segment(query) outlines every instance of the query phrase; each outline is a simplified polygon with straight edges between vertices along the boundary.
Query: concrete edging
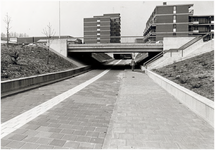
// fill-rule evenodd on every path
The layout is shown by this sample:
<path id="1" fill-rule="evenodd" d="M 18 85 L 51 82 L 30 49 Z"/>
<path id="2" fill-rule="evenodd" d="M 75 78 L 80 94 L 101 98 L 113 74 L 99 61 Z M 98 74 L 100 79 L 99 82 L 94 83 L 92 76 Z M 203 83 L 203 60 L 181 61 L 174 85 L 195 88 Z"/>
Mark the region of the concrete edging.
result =
<path id="1" fill-rule="evenodd" d="M 179 85 L 151 71 L 146 69 L 145 71 L 147 75 L 163 88 L 169 93 L 195 113 L 199 116 L 201 117 L 213 127 L 214 127 L 214 102 L 205 97 L 202 96 Z"/>
<path id="2" fill-rule="evenodd" d="M 4 97 L 11 95 L 28 90 L 42 86 L 56 82 L 69 78 L 73 77 L 86 72 L 89 71 L 90 67 L 91 66 L 85 66 L 83 67 L 79 67 L 63 71 L 56 72 L 38 75 L 37 76 L 33 76 L 21 78 L 11 80 L 3 81 L 1 83 L 1 98 Z"/>

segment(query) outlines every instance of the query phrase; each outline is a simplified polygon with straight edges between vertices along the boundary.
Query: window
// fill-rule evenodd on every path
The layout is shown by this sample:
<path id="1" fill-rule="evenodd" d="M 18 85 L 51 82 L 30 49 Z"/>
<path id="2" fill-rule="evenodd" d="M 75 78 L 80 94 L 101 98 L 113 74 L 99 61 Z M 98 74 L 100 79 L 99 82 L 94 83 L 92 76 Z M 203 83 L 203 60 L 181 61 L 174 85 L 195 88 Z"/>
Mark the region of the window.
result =
<path id="1" fill-rule="evenodd" d="M 97 31 L 100 31 L 100 28 L 97 28 Z"/>
<path id="2" fill-rule="evenodd" d="M 176 32 L 176 24 L 173 24 L 173 32 Z"/>
<path id="3" fill-rule="evenodd" d="M 100 20 L 97 20 L 97 22 L 100 22 Z"/>
<path id="4" fill-rule="evenodd" d="M 173 14 L 176 14 L 176 6 L 174 6 L 173 9 Z"/>
<path id="5" fill-rule="evenodd" d="M 97 26 L 100 26 L 100 24 L 97 24 Z"/>
<path id="6" fill-rule="evenodd" d="M 97 35 L 100 35 L 100 33 L 97 33 Z"/>
<path id="7" fill-rule="evenodd" d="M 174 14 L 173 19 L 173 23 L 176 23 L 176 16 Z"/>

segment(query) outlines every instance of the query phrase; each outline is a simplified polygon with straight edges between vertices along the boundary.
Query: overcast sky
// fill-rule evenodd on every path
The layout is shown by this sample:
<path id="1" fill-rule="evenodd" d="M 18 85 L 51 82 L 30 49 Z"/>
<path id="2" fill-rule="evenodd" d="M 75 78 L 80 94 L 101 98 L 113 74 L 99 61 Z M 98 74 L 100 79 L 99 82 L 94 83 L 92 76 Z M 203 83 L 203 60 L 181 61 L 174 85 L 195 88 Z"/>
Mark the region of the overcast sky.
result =
<path id="1" fill-rule="evenodd" d="M 121 36 L 142 36 L 144 31 L 146 22 L 150 16 L 152 12 L 157 5 L 162 5 L 164 1 L 72 1 L 74 0 L 66 1 L 34 1 L 30 0 L 26 1 L 18 1 L 20 0 L 13 1 L 7 0 L 3 1 L 1 0 L 1 32 L 6 33 L 6 26 L 4 22 L 5 15 L 8 13 L 12 20 L 11 23 L 11 32 L 24 33 L 28 34 L 30 36 L 43 36 L 42 32 L 44 28 L 46 28 L 49 23 L 49 21 L 56 33 L 55 35 L 59 35 L 59 3 L 60 5 L 61 35 L 70 35 L 76 37 L 83 37 L 83 19 L 108 13 L 120 13 L 121 17 Z M 177 4 L 194 4 L 194 15 L 214 15 L 214 1 L 166 1 L 168 5 Z"/>

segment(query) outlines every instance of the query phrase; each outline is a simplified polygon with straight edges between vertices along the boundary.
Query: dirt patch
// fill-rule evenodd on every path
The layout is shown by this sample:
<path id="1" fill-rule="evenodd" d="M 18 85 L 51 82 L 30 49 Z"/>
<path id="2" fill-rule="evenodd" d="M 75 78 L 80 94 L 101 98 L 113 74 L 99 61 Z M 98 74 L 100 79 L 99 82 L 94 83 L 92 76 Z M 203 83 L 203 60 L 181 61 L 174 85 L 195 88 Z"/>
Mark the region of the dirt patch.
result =
<path id="1" fill-rule="evenodd" d="M 210 99 L 214 101 L 214 51 L 213 51 L 186 60 L 169 65 L 159 69 L 154 69 L 153 71 L 170 80 L 192 91 Z"/>
<path id="2" fill-rule="evenodd" d="M 75 68 L 76 66 L 70 62 L 66 60 L 52 52 L 50 52 L 49 61 L 47 65 L 48 50 L 37 46 L 31 47 L 23 47 L 19 46 L 11 47 L 7 48 L 6 46 L 1 46 L 1 79 L 2 81 L 12 79 L 31 76 L 36 75 L 53 72 L 65 70 Z M 19 56 L 17 60 L 17 65 L 15 62 L 14 64 L 14 59 L 13 57 L 17 52 Z"/>

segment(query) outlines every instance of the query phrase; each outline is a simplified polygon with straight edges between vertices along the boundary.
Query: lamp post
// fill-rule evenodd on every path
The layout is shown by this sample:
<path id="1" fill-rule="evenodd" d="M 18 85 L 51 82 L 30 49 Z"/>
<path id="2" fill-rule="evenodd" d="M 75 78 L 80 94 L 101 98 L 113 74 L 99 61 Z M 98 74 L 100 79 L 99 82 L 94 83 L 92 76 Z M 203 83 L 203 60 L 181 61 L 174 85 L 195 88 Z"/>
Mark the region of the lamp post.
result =
<path id="1" fill-rule="evenodd" d="M 59 40 L 60 38 L 60 0 L 59 2 Z"/>

